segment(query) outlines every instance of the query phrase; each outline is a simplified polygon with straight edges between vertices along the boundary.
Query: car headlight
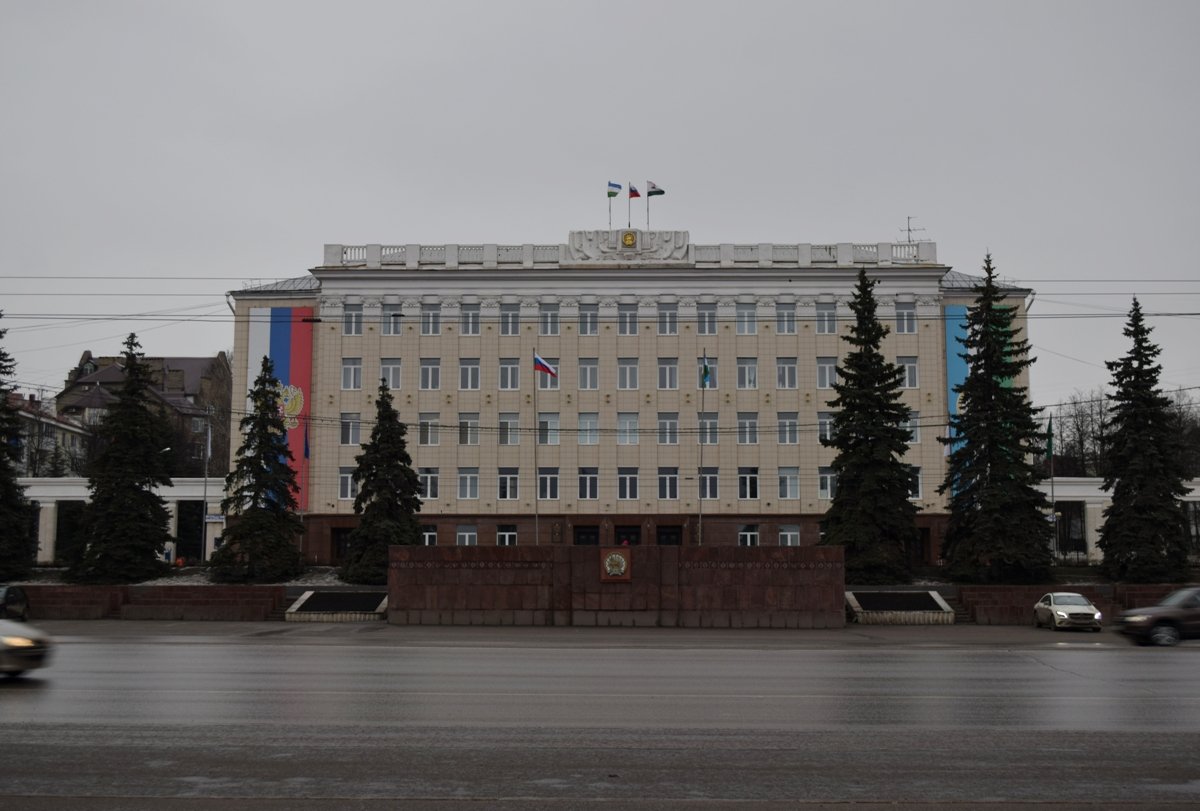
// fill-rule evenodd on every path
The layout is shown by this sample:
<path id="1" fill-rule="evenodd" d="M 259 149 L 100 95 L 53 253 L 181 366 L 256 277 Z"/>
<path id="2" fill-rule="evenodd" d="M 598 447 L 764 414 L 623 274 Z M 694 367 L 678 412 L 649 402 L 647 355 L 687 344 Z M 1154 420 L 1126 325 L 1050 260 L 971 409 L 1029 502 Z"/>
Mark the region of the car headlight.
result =
<path id="1" fill-rule="evenodd" d="M 1123 617 L 1123 621 L 1127 623 L 1138 623 L 1143 622 L 1149 619 L 1149 615 L 1128 615 Z"/>
<path id="2" fill-rule="evenodd" d="M 1102 619 L 1102 613 L 1098 611 L 1094 613 L 1094 617 L 1097 621 Z"/>
<path id="3" fill-rule="evenodd" d="M 32 647 L 36 645 L 35 641 L 31 639 L 22 637 L 8 636 L 10 637 L 0 637 L 0 641 L 4 644 L 10 647 Z"/>
<path id="4" fill-rule="evenodd" d="M 1066 612 L 1061 610 L 1056 610 L 1055 614 L 1057 617 L 1065 619 L 1068 616 Z"/>

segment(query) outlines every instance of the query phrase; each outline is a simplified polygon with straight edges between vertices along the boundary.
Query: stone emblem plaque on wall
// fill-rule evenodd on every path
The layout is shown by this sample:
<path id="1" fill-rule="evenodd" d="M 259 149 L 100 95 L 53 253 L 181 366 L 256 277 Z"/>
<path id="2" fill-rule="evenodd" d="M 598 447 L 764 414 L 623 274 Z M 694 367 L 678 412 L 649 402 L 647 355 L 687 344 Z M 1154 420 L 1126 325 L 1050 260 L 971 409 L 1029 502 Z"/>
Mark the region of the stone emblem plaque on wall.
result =
<path id="1" fill-rule="evenodd" d="M 619 547 L 615 548 L 601 548 L 600 553 L 600 579 L 604 582 L 627 582 L 631 579 L 632 563 L 631 549 L 627 547 Z"/>

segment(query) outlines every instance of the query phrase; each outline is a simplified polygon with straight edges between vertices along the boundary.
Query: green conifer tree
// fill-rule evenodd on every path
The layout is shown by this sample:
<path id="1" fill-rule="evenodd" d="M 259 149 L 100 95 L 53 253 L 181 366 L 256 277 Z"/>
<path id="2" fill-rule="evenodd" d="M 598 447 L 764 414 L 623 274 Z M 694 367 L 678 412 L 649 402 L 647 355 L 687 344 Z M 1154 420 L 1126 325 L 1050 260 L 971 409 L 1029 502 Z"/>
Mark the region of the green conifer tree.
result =
<path id="1" fill-rule="evenodd" d="M 106 413 L 97 428 L 102 448 L 89 470 L 90 501 L 85 509 L 86 548 L 67 573 L 68 578 L 81 583 L 117 583 L 138 582 L 163 574 L 167 565 L 160 559 L 169 536 L 169 514 L 164 500 L 157 494 L 157 487 L 171 485 L 167 464 L 171 429 L 167 420 L 151 401 L 152 379 L 135 334 L 130 334 L 123 345 L 123 379 L 116 403 Z"/>
<path id="2" fill-rule="evenodd" d="M 15 387 L 12 382 L 16 367 L 15 361 L 7 350 L 0 346 L 0 582 L 25 577 L 34 563 L 37 550 L 37 542 L 33 532 L 32 509 L 18 480 L 18 468 L 22 451 L 22 436 L 19 413 L 9 397 L 15 395 Z M 6 335 L 8 329 L 0 329 L 0 340 Z"/>
<path id="3" fill-rule="evenodd" d="M 1181 499 L 1186 493 L 1186 458 L 1170 400 L 1159 388 L 1161 368 L 1157 361 L 1161 348 L 1150 341 L 1151 328 L 1146 325 L 1139 302 L 1135 298 L 1123 333 L 1133 341 L 1130 350 L 1122 359 L 1105 364 L 1113 375 L 1104 454 L 1107 463 L 1104 489 L 1112 492 L 1110 505 L 1105 509 L 1098 545 L 1104 551 L 1103 570 L 1111 579 L 1132 582 L 1168 582 L 1185 580 L 1189 577 L 1186 520 Z"/>
<path id="4" fill-rule="evenodd" d="M 406 425 L 401 422 L 386 381 L 381 381 L 376 406 L 376 418 L 370 441 L 362 447 L 362 453 L 356 457 L 357 467 L 353 475 L 358 488 L 354 509 L 361 517 L 358 526 L 351 532 L 347 558 L 340 572 L 341 579 L 351 583 L 382 584 L 387 582 L 388 547 L 393 544 L 416 545 L 420 539 L 416 515 L 421 509 L 421 486 L 406 446 Z"/>
<path id="5" fill-rule="evenodd" d="M 1043 478 L 1039 465 L 1045 454 L 1046 434 L 1042 432 L 1025 387 L 1017 385 L 1018 376 L 1034 361 L 1028 357 L 1029 345 L 1014 325 L 1016 307 L 1007 304 L 996 280 L 990 253 L 984 262 L 985 277 L 967 317 L 968 332 L 961 355 L 968 364 L 968 376 L 954 391 L 959 395 L 960 411 L 950 420 L 951 438 L 942 440 L 951 446 L 946 477 L 938 492 L 950 494 L 950 514 L 943 552 L 949 576 L 969 582 L 1030 583 L 1049 581 L 1051 574 L 1051 525 L 1047 518 L 1050 506 L 1044 494 L 1034 486 Z"/>
<path id="6" fill-rule="evenodd" d="M 828 403 L 834 411 L 830 438 L 822 443 L 838 450 L 832 466 L 838 484 L 827 516 L 824 543 L 845 547 L 846 582 L 857 584 L 881 584 L 907 582 L 912 579 L 906 558 L 907 548 L 917 540 L 915 521 L 917 507 L 910 499 L 915 473 L 902 459 L 908 449 L 910 430 L 901 425 L 909 420 L 909 407 L 902 402 L 903 370 L 882 355 L 881 345 L 889 330 L 877 318 L 877 302 L 873 292 L 874 284 L 861 269 L 850 306 L 856 320 L 845 340 L 852 348 L 838 368 L 838 378 L 833 387 L 837 397 Z"/>
<path id="7" fill-rule="evenodd" d="M 260 371 L 249 395 L 252 410 L 239 422 L 244 441 L 236 454 L 233 470 L 226 477 L 226 495 L 220 508 L 232 517 L 222 536 L 222 545 L 210 558 L 210 578 L 218 582 L 278 582 L 294 577 L 303 571 L 303 562 L 298 549 L 298 540 L 304 524 L 297 513 L 296 476 L 290 464 L 294 458 L 287 442 L 286 427 L 279 403 L 279 382 L 274 375 L 272 361 L 264 355 Z"/>

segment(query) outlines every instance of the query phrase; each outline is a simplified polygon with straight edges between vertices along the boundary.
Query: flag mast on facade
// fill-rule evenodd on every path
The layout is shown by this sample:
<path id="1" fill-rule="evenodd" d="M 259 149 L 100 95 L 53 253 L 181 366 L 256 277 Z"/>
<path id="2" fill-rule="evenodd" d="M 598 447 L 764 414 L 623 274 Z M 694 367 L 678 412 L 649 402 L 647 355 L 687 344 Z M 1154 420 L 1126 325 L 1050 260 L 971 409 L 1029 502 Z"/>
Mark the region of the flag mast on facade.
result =
<path id="1" fill-rule="evenodd" d="M 652 181 L 646 181 L 647 190 L 646 209 L 646 230 L 650 231 L 650 199 L 656 196 L 660 196 L 665 194 L 665 190 L 660 187 Z"/>
<path id="2" fill-rule="evenodd" d="M 537 457 L 537 451 L 541 438 L 541 425 L 537 402 L 537 394 L 541 382 L 535 379 L 533 392 L 534 406 L 535 429 L 533 453 L 534 463 L 534 474 L 533 479 L 535 516 L 535 545 L 540 544 L 540 523 L 539 519 L 540 479 Z M 534 370 L 554 378 L 558 377 L 557 370 L 548 362 L 540 356 L 535 348 L 533 354 Z"/>
<path id="3" fill-rule="evenodd" d="M 612 231 L 611 206 L 611 202 L 613 198 L 617 196 L 622 189 L 621 184 L 615 182 L 609 181 L 607 185 L 608 208 L 609 230 Z"/>

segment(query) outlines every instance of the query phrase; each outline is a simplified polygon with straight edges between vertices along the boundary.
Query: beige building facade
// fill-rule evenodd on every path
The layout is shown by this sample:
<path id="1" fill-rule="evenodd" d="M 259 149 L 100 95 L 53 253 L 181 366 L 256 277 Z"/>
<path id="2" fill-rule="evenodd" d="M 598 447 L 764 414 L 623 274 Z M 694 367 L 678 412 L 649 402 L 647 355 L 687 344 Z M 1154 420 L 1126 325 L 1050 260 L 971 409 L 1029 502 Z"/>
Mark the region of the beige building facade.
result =
<path id="1" fill-rule="evenodd" d="M 936 562 L 945 518 L 945 499 L 936 493 L 945 471 L 942 444 L 956 373 L 954 332 L 973 297 L 973 280 L 937 262 L 934 243 L 696 245 L 685 231 L 575 231 L 560 245 L 326 245 L 322 264 L 300 279 L 232 293 L 237 319 L 233 365 L 234 403 L 243 403 L 264 353 L 291 369 L 292 445 L 304 489 L 305 557 L 311 563 L 337 563 L 352 525 L 355 457 L 370 436 L 379 381 L 386 378 L 408 432 L 409 452 L 427 490 L 421 517 L 428 544 L 815 544 L 836 484 L 828 469 L 834 454 L 818 440 L 829 425 L 833 378 L 852 321 L 848 304 L 860 267 L 876 280 L 880 319 L 891 328 L 883 352 L 906 369 L 904 398 L 912 414 L 908 462 L 919 469 L 921 547 L 910 550 L 913 561 Z M 535 369 L 535 353 L 557 371 L 557 377 Z M 1009 295 L 1024 319 L 1026 290 Z"/>

